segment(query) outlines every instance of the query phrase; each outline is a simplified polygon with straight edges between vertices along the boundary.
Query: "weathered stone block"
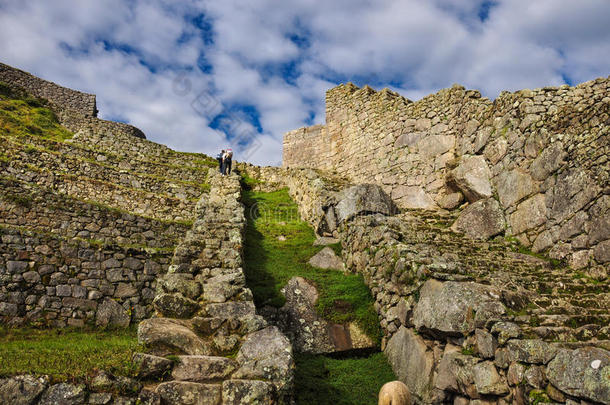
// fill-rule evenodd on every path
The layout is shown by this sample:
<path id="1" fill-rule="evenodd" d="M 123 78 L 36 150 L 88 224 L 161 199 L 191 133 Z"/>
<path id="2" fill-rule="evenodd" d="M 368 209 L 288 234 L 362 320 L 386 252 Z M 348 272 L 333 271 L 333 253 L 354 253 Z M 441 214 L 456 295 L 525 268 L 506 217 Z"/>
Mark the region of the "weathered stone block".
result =
<path id="1" fill-rule="evenodd" d="M 505 312 L 505 308 L 499 301 L 500 293 L 491 287 L 480 284 L 460 282 L 440 282 L 432 279 L 427 281 L 421 289 L 419 301 L 415 307 L 413 318 L 414 325 L 418 330 L 440 336 L 457 336 L 466 335 L 474 331 L 476 327 L 483 327 L 489 320 L 498 319 Z"/>
<path id="2" fill-rule="evenodd" d="M 389 362 L 399 380 L 406 384 L 411 394 L 419 400 L 425 402 L 431 397 L 432 383 L 434 364 L 434 357 L 432 351 L 428 351 L 427 347 L 421 336 L 416 335 L 413 330 L 401 326 L 388 342 L 385 352 Z"/>
<path id="3" fill-rule="evenodd" d="M 172 405 L 221 405 L 222 391 L 220 384 L 203 384 L 191 382 L 173 381 L 162 383 L 156 388 L 156 392 L 161 398 L 163 404 Z"/>
<path id="4" fill-rule="evenodd" d="M 461 232 L 474 239 L 488 239 L 493 236 L 503 233 L 505 229 L 505 221 L 503 212 L 498 202 L 492 198 L 480 200 L 466 207 L 462 212 L 452 227 L 453 231 Z"/>
<path id="5" fill-rule="evenodd" d="M 547 211 L 545 194 L 537 194 L 518 205 L 517 209 L 510 217 L 510 222 L 513 234 L 519 234 L 525 231 L 536 227 L 544 223 L 547 219 Z"/>
<path id="6" fill-rule="evenodd" d="M 237 363 L 233 360 L 225 357 L 205 356 L 179 356 L 179 360 L 172 372 L 172 376 L 175 380 L 199 382 L 209 382 L 228 378 L 237 367 Z"/>
<path id="7" fill-rule="evenodd" d="M 547 371 L 547 376 L 550 382 L 561 391 L 569 395 L 583 398 L 587 400 L 606 404 L 610 404 L 610 386 L 609 382 L 610 370 L 610 351 L 592 347 L 586 347 L 573 350 L 563 349 L 559 351 L 553 360 L 548 364 Z"/>
<path id="8" fill-rule="evenodd" d="M 48 380 L 45 378 L 39 378 L 27 375 L 0 379 L 0 403 L 6 404 L 23 405 L 31 405 L 36 404 L 41 395 L 48 385 Z"/>
<path id="9" fill-rule="evenodd" d="M 492 190 L 490 180 L 491 176 L 491 172 L 483 156 L 475 155 L 477 156 L 463 156 L 455 169 L 451 171 L 448 180 L 462 191 L 468 201 L 473 202 L 483 198 L 488 198 L 492 196 Z"/>

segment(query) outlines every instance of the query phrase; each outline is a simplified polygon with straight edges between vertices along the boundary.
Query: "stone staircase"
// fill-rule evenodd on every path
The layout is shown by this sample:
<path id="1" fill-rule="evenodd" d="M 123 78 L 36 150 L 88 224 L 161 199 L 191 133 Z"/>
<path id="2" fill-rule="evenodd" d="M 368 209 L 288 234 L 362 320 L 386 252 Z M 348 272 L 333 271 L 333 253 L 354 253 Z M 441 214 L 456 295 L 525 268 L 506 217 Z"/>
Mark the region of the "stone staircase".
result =
<path id="1" fill-rule="evenodd" d="M 412 211 L 393 218 L 385 218 L 377 223 L 374 217 L 359 218 L 348 227 L 346 244 L 353 244 L 347 265 L 363 271 L 369 282 L 382 277 L 401 295 L 412 294 L 428 277 L 445 281 L 469 281 L 501 288 L 505 293 L 505 301 L 509 307 L 506 319 L 521 326 L 526 335 L 546 340 L 576 341 L 607 340 L 610 334 L 610 290 L 607 281 L 596 279 L 563 263 L 547 259 L 542 256 L 518 252 L 521 248 L 516 241 L 499 238 L 489 241 L 478 241 L 463 237 L 450 229 L 456 217 L 449 213 L 424 211 Z M 383 315 L 391 306 L 382 293 L 378 305 Z M 384 266 L 372 265 L 391 252 L 392 257 L 384 273 Z M 361 249 L 375 257 L 373 263 L 363 261 L 364 254 L 356 254 Z M 355 230 L 369 228 L 369 235 L 354 232 Z M 387 333 L 391 335 L 393 327 L 386 324 Z M 382 289 L 373 287 L 374 294 L 380 293 Z M 386 245 L 382 238 L 392 241 Z"/>
<path id="2" fill-rule="evenodd" d="M 158 280 L 156 297 L 154 303 L 158 316 L 141 322 L 138 331 L 139 340 L 147 349 L 147 353 L 135 355 L 140 377 L 162 379 L 162 383 L 151 386 L 166 404 L 219 404 L 290 403 L 294 362 L 289 341 L 276 327 L 270 326 L 256 312 L 251 291 L 246 287 L 242 264 L 242 245 L 245 222 L 244 209 L 240 202 L 240 185 L 238 175 L 222 176 L 215 171 L 210 177 L 211 191 L 197 203 L 194 225 L 176 248 L 169 271 Z"/>

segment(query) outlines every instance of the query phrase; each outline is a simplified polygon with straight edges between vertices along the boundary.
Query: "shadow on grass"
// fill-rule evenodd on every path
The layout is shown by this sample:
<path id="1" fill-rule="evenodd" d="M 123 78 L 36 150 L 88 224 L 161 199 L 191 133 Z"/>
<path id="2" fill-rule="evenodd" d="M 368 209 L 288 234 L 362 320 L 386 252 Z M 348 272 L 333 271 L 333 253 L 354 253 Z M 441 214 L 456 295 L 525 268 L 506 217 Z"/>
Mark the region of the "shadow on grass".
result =
<path id="1" fill-rule="evenodd" d="M 337 358 L 322 355 L 300 354 L 295 355 L 296 366 L 295 381 L 295 397 L 297 405 L 314 404 L 351 405 L 372 405 L 377 404 L 378 392 L 383 384 L 396 379 L 383 353 L 375 353 L 369 355 L 345 358 Z"/>

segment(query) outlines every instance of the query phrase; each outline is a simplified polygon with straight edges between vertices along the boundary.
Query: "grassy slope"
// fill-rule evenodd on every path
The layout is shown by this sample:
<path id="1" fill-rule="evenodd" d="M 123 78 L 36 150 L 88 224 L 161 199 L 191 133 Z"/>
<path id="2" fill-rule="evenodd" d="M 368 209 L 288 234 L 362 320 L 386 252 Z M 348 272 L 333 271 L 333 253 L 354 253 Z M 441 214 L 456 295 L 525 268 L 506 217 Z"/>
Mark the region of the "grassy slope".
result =
<path id="1" fill-rule="evenodd" d="M 248 223 L 245 241 L 245 269 L 248 285 L 252 290 L 257 306 L 270 305 L 278 307 L 284 305 L 284 298 L 280 290 L 293 276 L 301 276 L 314 282 L 319 291 L 318 311 L 324 318 L 339 323 L 354 321 L 358 323 L 369 336 L 379 342 L 381 334 L 376 313 L 373 307 L 373 299 L 361 276 L 352 274 L 346 275 L 339 271 L 316 269 L 307 263 L 310 258 L 323 248 L 312 245 L 316 237 L 310 226 L 299 218 L 297 207 L 285 189 L 271 193 L 245 191 L 243 198 L 247 208 Z M 252 213 L 254 203 L 258 210 L 259 216 L 254 220 Z M 284 236 L 286 240 L 278 240 L 279 236 Z"/>
<path id="2" fill-rule="evenodd" d="M 133 354 L 141 349 L 138 345 L 136 331 L 132 329 L 111 331 L 62 329 L 0 329 L 0 376 L 23 374 L 48 375 L 55 381 L 85 380 L 93 374 L 95 370 L 106 370 L 118 375 L 130 375 L 133 369 L 131 359 Z"/>
<path id="3" fill-rule="evenodd" d="M 346 405 L 372 405 L 377 404 L 378 392 L 383 384 L 396 379 L 383 353 L 376 353 L 366 357 L 342 359 L 335 359 L 327 356 L 300 354 L 296 354 L 295 398 L 298 405 L 321 404 Z"/>
<path id="4" fill-rule="evenodd" d="M 62 141 L 70 138 L 74 135 L 59 124 L 55 115 L 47 106 L 46 101 L 12 91 L 9 87 L 0 82 L 0 133 L 10 135 L 15 137 L 36 135 L 42 137 Z"/>

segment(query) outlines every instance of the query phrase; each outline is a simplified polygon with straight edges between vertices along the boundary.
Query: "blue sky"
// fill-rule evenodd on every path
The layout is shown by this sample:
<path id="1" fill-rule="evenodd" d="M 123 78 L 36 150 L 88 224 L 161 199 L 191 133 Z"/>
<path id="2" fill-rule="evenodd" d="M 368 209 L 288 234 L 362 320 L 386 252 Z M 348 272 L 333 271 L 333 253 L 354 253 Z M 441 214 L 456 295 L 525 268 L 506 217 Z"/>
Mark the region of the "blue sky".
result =
<path id="1" fill-rule="evenodd" d="M 478 90 L 492 99 L 501 91 L 576 83 L 610 75 L 610 1 L 606 0 L 377 0 L 299 0 L 279 2 L 272 0 L 148 0 L 108 1 L 78 0 L 0 0 L 0 60 L 60 84 L 96 94 L 101 118 L 125 121 L 142 128 L 149 139 L 179 150 L 214 154 L 221 148 L 232 146 L 237 158 L 271 166 L 281 162 L 281 137 L 287 130 L 324 122 L 324 91 L 346 81 L 378 88 L 389 87 L 414 101 L 456 82 Z"/>

